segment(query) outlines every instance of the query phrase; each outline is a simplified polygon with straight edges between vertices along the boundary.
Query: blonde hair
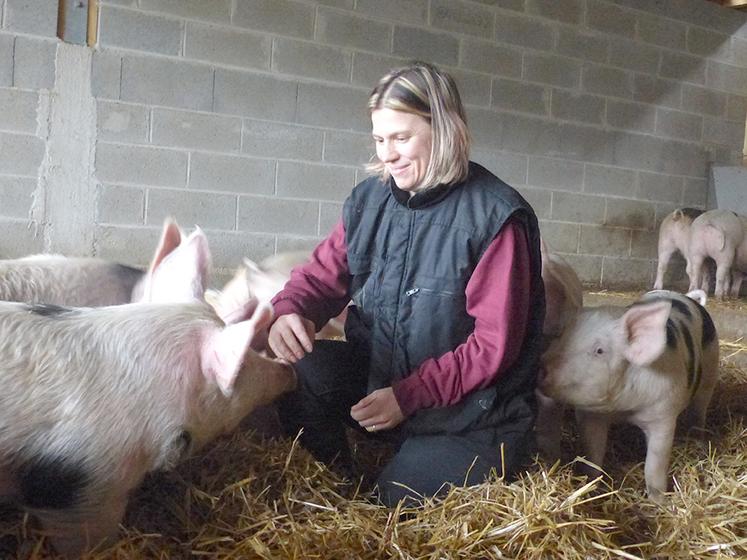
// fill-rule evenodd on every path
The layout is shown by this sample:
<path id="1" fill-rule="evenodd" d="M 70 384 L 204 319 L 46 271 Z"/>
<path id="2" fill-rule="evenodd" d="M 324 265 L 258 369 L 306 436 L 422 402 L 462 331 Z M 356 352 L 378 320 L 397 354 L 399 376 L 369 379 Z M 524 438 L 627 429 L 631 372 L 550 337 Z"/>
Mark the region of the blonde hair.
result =
<path id="1" fill-rule="evenodd" d="M 468 172 L 470 144 L 471 140 L 467 125 L 465 111 L 455 82 L 449 74 L 425 62 L 415 62 L 410 65 L 392 70 L 381 78 L 369 97 L 368 104 L 369 114 L 376 110 L 385 108 L 421 116 L 431 125 L 432 133 L 431 157 L 422 183 L 417 190 L 423 190 L 441 184 L 454 184 L 466 179 Z M 384 164 L 379 161 L 366 166 L 368 171 L 378 175 L 384 180 L 389 180 L 389 175 Z"/>

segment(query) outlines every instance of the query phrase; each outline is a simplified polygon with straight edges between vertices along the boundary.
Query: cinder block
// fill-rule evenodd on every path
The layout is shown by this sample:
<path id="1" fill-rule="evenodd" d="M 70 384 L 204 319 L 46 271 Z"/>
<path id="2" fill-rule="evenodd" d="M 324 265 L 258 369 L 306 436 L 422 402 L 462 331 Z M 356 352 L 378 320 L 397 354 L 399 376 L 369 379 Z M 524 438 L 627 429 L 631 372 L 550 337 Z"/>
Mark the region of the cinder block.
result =
<path id="1" fill-rule="evenodd" d="M 731 65 L 709 61 L 707 67 L 707 87 L 718 90 L 725 91 L 739 95 L 747 95 L 747 69 Z"/>
<path id="2" fill-rule="evenodd" d="M 300 198 L 341 202 L 348 196 L 355 183 L 355 170 L 347 167 L 280 161 L 278 165 L 277 182 L 277 192 L 278 196 L 294 198 Z"/>
<path id="3" fill-rule="evenodd" d="M 232 18 L 232 24 L 239 26 L 277 34 L 309 39 L 313 38 L 314 12 L 313 6 L 290 0 L 245 0 L 236 4 Z"/>
<path id="4" fill-rule="evenodd" d="M 491 97 L 491 77 L 483 74 L 466 71 L 456 68 L 445 68 L 454 79 L 459 90 L 462 101 L 465 104 L 480 106 L 489 106 Z"/>
<path id="5" fill-rule="evenodd" d="M 526 9 L 527 13 L 537 16 L 557 20 L 569 24 L 581 24 L 584 11 L 584 5 L 582 0 L 526 0 Z"/>
<path id="6" fill-rule="evenodd" d="M 317 3 L 328 6 L 346 9 L 352 10 L 354 8 L 355 0 L 317 0 Z"/>
<path id="7" fill-rule="evenodd" d="M 613 134 L 612 143 L 615 147 L 611 159 L 612 165 L 662 173 L 686 175 L 696 177 L 705 177 L 708 158 L 706 151 L 701 145 L 619 131 Z"/>
<path id="8" fill-rule="evenodd" d="M 581 194 L 557 192 L 553 192 L 552 199 L 552 207 L 551 218 L 554 220 L 577 223 L 601 225 L 604 221 L 605 215 L 605 198 L 600 196 Z"/>
<path id="9" fill-rule="evenodd" d="M 13 177 L 0 176 L 0 216 L 21 219 L 28 218 L 31 207 L 33 201 L 32 196 L 37 185 L 36 178 Z"/>
<path id="10" fill-rule="evenodd" d="M 29 227 L 28 219 L 18 220 L 0 219 L 0 228 L 4 234 L 0 238 L 0 256 L 3 258 L 15 258 L 40 253 L 44 251 L 43 242 L 43 235 L 37 233 L 33 227 Z"/>
<path id="11" fill-rule="evenodd" d="M 639 174 L 639 187 L 638 198 L 650 201 L 662 201 L 677 204 L 682 200 L 683 182 L 683 178 L 678 176 L 650 173 L 641 171 Z"/>
<path id="12" fill-rule="evenodd" d="M 567 260 L 579 277 L 581 281 L 585 286 L 594 287 L 601 287 L 601 277 L 603 257 L 599 256 L 585 255 L 563 254 L 563 258 Z"/>
<path id="13" fill-rule="evenodd" d="M 581 62 L 577 60 L 553 55 L 537 54 L 526 52 L 524 55 L 524 70 L 523 79 L 566 88 L 577 88 L 580 82 L 581 70 Z"/>
<path id="14" fill-rule="evenodd" d="M 372 89 L 380 79 L 392 69 L 403 66 L 408 63 L 409 59 L 378 55 L 360 52 L 354 52 L 352 66 L 352 82 L 354 85 Z"/>
<path id="15" fill-rule="evenodd" d="M 101 181 L 111 183 L 122 183 L 182 187 L 186 184 L 187 164 L 187 154 L 181 151 L 145 146 L 135 146 L 98 142 L 96 149 L 96 176 Z"/>
<path id="16" fill-rule="evenodd" d="M 705 66 L 703 59 L 699 57 L 668 51 L 662 51 L 659 73 L 661 77 L 674 79 L 685 82 L 689 82 L 697 84 L 706 84 L 706 79 Z"/>
<path id="17" fill-rule="evenodd" d="M 270 195 L 274 194 L 275 186 L 275 162 L 270 160 L 222 155 L 196 152 L 191 155 L 188 188 L 193 189 L 212 191 L 224 191 L 233 193 Z"/>
<path id="18" fill-rule="evenodd" d="M 606 37 L 594 32 L 589 32 L 582 29 L 561 27 L 558 31 L 557 53 L 568 56 L 582 59 L 588 61 L 601 63 L 606 62 L 609 49 L 609 39 Z"/>
<path id="19" fill-rule="evenodd" d="M 727 63 L 732 57 L 730 35 L 719 33 L 713 29 L 707 29 L 696 26 L 690 26 L 687 31 L 686 42 L 686 50 L 690 53 L 709 58 L 717 59 Z"/>
<path id="20" fill-rule="evenodd" d="M 431 0 L 430 21 L 432 27 L 463 34 L 486 38 L 493 38 L 495 15 L 494 10 L 461 0 Z"/>
<path id="21" fill-rule="evenodd" d="M 35 134 L 37 123 L 37 107 L 39 96 L 37 92 L 12 89 L 8 89 L 0 88 L 0 129 L 8 131 Z"/>
<path id="22" fill-rule="evenodd" d="M 549 88 L 539 85 L 519 81 L 496 78 L 493 82 L 491 98 L 491 107 L 512 111 L 519 111 L 541 115 L 549 114 L 550 94 Z"/>
<path id="23" fill-rule="evenodd" d="M 682 109 L 689 112 L 719 117 L 725 115 L 728 95 L 722 92 L 710 90 L 705 88 L 688 84 L 682 86 L 683 99 L 682 97 Z"/>
<path id="24" fill-rule="evenodd" d="M 194 224 L 204 228 L 212 228 L 226 230 L 236 230 L 237 200 L 235 195 L 198 192 L 186 192 L 182 190 L 177 190 L 150 188 L 147 194 L 146 221 L 148 225 L 162 224 L 166 217 L 172 216 L 183 226 L 188 227 Z"/>
<path id="25" fill-rule="evenodd" d="M 603 261 L 602 281 L 602 285 L 607 288 L 628 289 L 640 289 L 652 285 L 653 279 L 654 264 L 651 260 L 639 259 L 625 259 L 605 257 Z"/>
<path id="26" fill-rule="evenodd" d="M 0 86 L 13 86 L 13 55 L 15 36 L 8 34 L 0 34 Z"/>
<path id="27" fill-rule="evenodd" d="M 461 43 L 460 56 L 460 66 L 464 68 L 510 78 L 521 78 L 522 66 L 522 55 L 521 51 L 489 42 L 476 40 L 468 38 L 464 38 Z"/>
<path id="28" fill-rule="evenodd" d="M 340 48 L 283 38 L 274 38 L 272 61 L 272 67 L 275 71 L 286 74 L 290 74 L 331 81 L 344 82 L 350 82 L 352 59 L 351 53 Z"/>
<path id="29" fill-rule="evenodd" d="M 45 146 L 43 140 L 31 135 L 0 132 L 0 173 L 31 177 L 36 177 L 45 152 Z"/>
<path id="30" fill-rule="evenodd" d="M 588 0 L 587 4 L 586 25 L 590 28 L 606 33 L 610 33 L 623 36 L 631 39 L 635 38 L 636 27 L 637 19 L 635 13 L 627 9 L 597 0 Z"/>
<path id="31" fill-rule="evenodd" d="M 267 197 L 257 197 L 241 196 L 239 200 L 238 225 L 239 230 L 254 232 L 300 235 L 318 235 L 319 201 L 290 200 Z"/>
<path id="32" fill-rule="evenodd" d="M 622 199 L 608 199 L 606 212 L 605 225 L 613 227 L 621 227 L 635 229 L 653 230 L 655 222 L 655 207 L 653 203 L 647 201 L 643 201 Z"/>
<path id="33" fill-rule="evenodd" d="M 638 38 L 643 41 L 656 45 L 676 50 L 687 51 L 687 42 L 688 26 L 682 23 L 652 15 L 638 14 Z"/>
<path id="34" fill-rule="evenodd" d="M 458 60 L 459 42 L 456 38 L 448 34 L 418 28 L 395 25 L 394 30 L 392 51 L 394 55 L 432 61 L 437 64 L 442 64 L 455 66 Z"/>
<path id="35" fill-rule="evenodd" d="M 169 14 L 189 19 L 229 24 L 230 20 L 232 0 L 139 0 L 139 7 L 144 10 Z"/>
<path id="36" fill-rule="evenodd" d="M 97 112 L 97 127 L 100 140 L 119 142 L 138 143 L 144 143 L 148 141 L 149 120 L 149 109 L 143 105 L 129 104 L 100 100 L 96 102 Z"/>
<path id="37" fill-rule="evenodd" d="M 324 133 L 318 129 L 290 124 L 268 122 L 259 120 L 245 119 L 243 124 L 242 139 L 242 152 L 249 155 L 274 158 L 278 157 L 311 161 L 318 161 L 322 159 L 322 154 Z"/>
<path id="38" fill-rule="evenodd" d="M 371 135 L 329 130 L 324 133 L 324 147 L 323 158 L 325 162 L 356 166 L 362 166 L 370 162 L 375 160 L 375 147 Z"/>
<path id="39" fill-rule="evenodd" d="M 428 18 L 428 10 L 429 0 L 408 0 L 408 2 L 403 2 L 400 0 L 357 0 L 355 9 L 359 12 L 369 15 L 379 17 L 383 14 L 396 14 L 396 19 L 400 22 L 421 25 L 426 25 Z"/>
<path id="40" fill-rule="evenodd" d="M 94 254 L 98 257 L 115 261 L 132 266 L 139 266 L 143 267 L 148 265 L 157 245 L 161 230 L 162 222 L 152 227 L 117 225 L 99 225 L 94 228 Z"/>
<path id="41" fill-rule="evenodd" d="M 125 187 L 118 185 L 97 185 L 97 223 L 141 225 L 144 220 L 144 209 L 145 193 L 142 188 Z"/>
<path id="42" fill-rule="evenodd" d="M 57 40 L 38 39 L 24 36 L 18 36 L 15 41 L 14 62 L 14 72 L 13 85 L 18 88 L 31 89 L 52 89 L 55 79 L 55 63 Z"/>
<path id="43" fill-rule="evenodd" d="M 592 124 L 602 125 L 604 121 L 605 109 L 605 98 L 571 91 L 557 89 L 553 89 L 551 93 L 551 113 L 553 117 L 564 120 L 569 120 Z"/>
<path id="44" fill-rule="evenodd" d="M 701 208 L 705 208 L 707 200 L 708 186 L 706 179 L 690 178 L 684 178 L 682 205 L 687 206 Z"/>
<path id="45" fill-rule="evenodd" d="M 538 218 L 541 219 L 549 218 L 551 214 L 551 206 L 552 192 L 545 189 L 533 188 L 520 185 L 516 187 L 516 188 L 533 209 Z"/>
<path id="46" fill-rule="evenodd" d="M 580 225 L 579 248 L 579 253 L 606 256 L 629 256 L 630 240 L 631 235 L 629 229 L 589 225 Z"/>
<path id="47" fill-rule="evenodd" d="M 502 180 L 512 186 L 527 184 L 528 160 L 527 156 L 487 149 L 475 146 L 471 152 L 471 159 L 476 162 L 482 165 Z"/>
<path id="48" fill-rule="evenodd" d="M 124 56 L 122 62 L 121 100 L 126 101 L 171 107 L 208 111 L 212 109 L 213 79 L 213 69 L 208 66 L 179 61 L 174 59 Z"/>
<path id="49" fill-rule="evenodd" d="M 723 119 L 705 116 L 703 123 L 703 141 L 730 147 L 731 149 L 741 151 L 744 145 L 744 140 L 745 128 L 744 123 L 730 122 Z"/>
<path id="50" fill-rule="evenodd" d="M 214 111 L 221 113 L 226 113 L 272 120 L 287 121 L 293 121 L 296 113 L 296 105 L 298 93 L 298 83 L 290 80 L 281 80 L 270 76 L 219 69 L 215 70 L 215 92 Z"/>
<path id="51" fill-rule="evenodd" d="M 660 49 L 655 47 L 630 40 L 622 38 L 615 38 L 611 40 L 610 51 L 609 64 L 647 74 L 656 75 L 659 66 L 660 54 Z"/>
<path id="52" fill-rule="evenodd" d="M 502 13 L 496 19 L 495 26 L 496 30 L 495 40 L 500 43 L 507 43 L 544 51 L 553 51 L 555 40 L 555 26 L 548 22 L 543 22 L 531 17 Z"/>
<path id="53" fill-rule="evenodd" d="M 682 96 L 682 85 L 678 82 L 671 80 L 665 80 L 641 74 L 635 74 L 633 81 L 633 100 L 640 102 L 649 103 L 672 108 L 680 108 Z"/>
<path id="54" fill-rule="evenodd" d="M 211 284 L 222 287 L 241 265 L 245 257 L 258 262 L 270 256 L 275 253 L 276 235 L 251 233 L 243 231 L 237 232 L 214 230 L 207 230 L 206 234 L 210 244 L 211 253 L 213 260 L 213 267 L 215 271 L 223 271 L 227 277 L 220 282 L 216 277 Z"/>
<path id="55" fill-rule="evenodd" d="M 656 108 L 651 105 L 619 101 L 617 100 L 607 99 L 607 123 L 611 126 L 626 130 L 648 133 L 653 133 L 656 126 Z"/>
<path id="56" fill-rule="evenodd" d="M 28 33 L 39 36 L 44 36 L 52 38 L 57 37 L 58 3 L 47 0 L 5 0 L 5 9 L 4 28 L 10 31 Z"/>
<path id="57" fill-rule="evenodd" d="M 635 258 L 646 259 L 657 259 L 658 231 L 654 230 L 650 231 L 636 230 L 632 230 L 631 249 L 631 256 Z"/>
<path id="58" fill-rule="evenodd" d="M 152 113 L 152 142 L 157 145 L 200 149 L 225 152 L 239 152 L 241 143 L 242 125 L 241 118 L 210 114 L 155 108 Z"/>
<path id="59" fill-rule="evenodd" d="M 632 99 L 634 90 L 634 85 L 633 74 L 628 71 L 601 65 L 588 65 L 583 68 L 582 75 L 582 90 L 592 93 L 614 97 Z"/>
<path id="60" fill-rule="evenodd" d="M 190 22 L 186 23 L 185 58 L 210 61 L 219 64 L 250 68 L 269 69 L 272 44 L 271 37 L 250 32 Z"/>
<path id="61" fill-rule="evenodd" d="M 736 65 L 743 65 L 743 61 L 747 60 L 747 40 L 741 39 L 733 36 L 731 43 L 730 56 L 729 60 L 723 60 L 726 62 L 730 62 Z"/>
<path id="62" fill-rule="evenodd" d="M 347 13 L 320 8 L 317 13 L 316 30 L 316 40 L 334 45 L 349 47 L 376 52 L 389 53 L 393 34 L 393 25 Z"/>
<path id="63" fill-rule="evenodd" d="M 727 102 L 726 115 L 727 120 L 741 122 L 745 121 L 745 116 L 747 113 L 747 97 L 733 94 L 729 94 Z"/>
<path id="64" fill-rule="evenodd" d="M 695 141 L 700 141 L 703 127 L 703 117 L 695 114 L 661 108 L 657 108 L 656 127 L 656 133 L 659 135 L 686 140 Z"/>
<path id="65" fill-rule="evenodd" d="M 628 169 L 623 169 L 599 165 L 588 164 L 585 166 L 584 187 L 584 192 L 591 193 L 631 197 L 635 194 L 637 183 L 635 171 Z"/>
<path id="66" fill-rule="evenodd" d="M 97 49 L 93 51 L 92 60 L 92 82 L 91 86 L 93 96 L 98 98 L 119 99 L 121 87 L 121 77 L 122 59 L 120 55 L 104 50 Z"/>
<path id="67" fill-rule="evenodd" d="M 582 163 L 559 159 L 555 159 L 540 157 L 530 157 L 528 164 L 528 184 L 535 186 L 544 187 L 556 190 L 582 191 L 584 167 Z"/>
<path id="68" fill-rule="evenodd" d="M 578 253 L 579 224 L 574 224 L 564 223 L 547 220 L 540 220 L 540 229 L 542 237 L 546 243 L 553 252 L 566 253 Z"/>
<path id="69" fill-rule="evenodd" d="M 327 236 L 342 219 L 342 213 L 343 205 L 338 203 L 322 202 L 320 205 L 320 224 L 319 231 L 322 236 Z"/>
<path id="70" fill-rule="evenodd" d="M 175 56 L 181 53 L 183 26 L 182 21 L 176 19 L 155 14 L 126 9 L 122 9 L 106 5 L 102 5 L 100 9 L 98 43 L 105 47 L 117 47 Z"/>
<path id="71" fill-rule="evenodd" d="M 298 89 L 298 109 L 295 121 L 303 124 L 370 133 L 371 123 L 366 106 L 369 90 L 357 89 L 308 83 L 300 83 Z"/>

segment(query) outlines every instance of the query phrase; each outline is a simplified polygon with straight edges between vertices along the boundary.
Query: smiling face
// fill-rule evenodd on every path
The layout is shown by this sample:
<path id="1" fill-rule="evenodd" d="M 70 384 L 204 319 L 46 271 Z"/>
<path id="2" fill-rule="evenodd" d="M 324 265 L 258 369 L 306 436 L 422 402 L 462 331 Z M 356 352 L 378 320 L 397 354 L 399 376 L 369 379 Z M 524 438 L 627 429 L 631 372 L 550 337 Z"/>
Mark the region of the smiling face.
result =
<path id="1" fill-rule="evenodd" d="M 372 126 L 372 133 L 376 146 L 377 156 L 396 183 L 397 187 L 412 194 L 420 188 L 425 177 L 431 157 L 432 139 L 432 129 L 427 120 L 416 114 L 385 108 L 373 110 L 371 114 Z"/>

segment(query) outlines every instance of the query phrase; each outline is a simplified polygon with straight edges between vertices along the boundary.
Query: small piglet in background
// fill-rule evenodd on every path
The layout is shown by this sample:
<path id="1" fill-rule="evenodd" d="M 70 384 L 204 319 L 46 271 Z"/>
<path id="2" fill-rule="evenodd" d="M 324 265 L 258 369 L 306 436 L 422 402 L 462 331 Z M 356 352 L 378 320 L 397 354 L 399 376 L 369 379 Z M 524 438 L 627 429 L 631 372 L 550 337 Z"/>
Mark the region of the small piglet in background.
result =
<path id="1" fill-rule="evenodd" d="M 704 262 L 708 257 L 716 262 L 716 274 L 715 295 L 720 298 L 732 297 L 738 298 L 744 275 L 747 274 L 747 218 L 727 210 L 711 210 L 700 215 L 692 222 L 690 240 L 688 248 L 688 273 L 690 277 L 690 291 L 700 286 L 704 275 Z"/>
<path id="2" fill-rule="evenodd" d="M 688 248 L 690 240 L 691 226 L 694 220 L 703 213 L 703 210 L 691 208 L 677 208 L 664 217 L 659 228 L 658 241 L 658 256 L 657 271 L 653 289 L 660 291 L 663 287 L 665 273 L 672 256 L 678 252 L 688 261 Z M 707 292 L 707 278 L 703 278 L 701 287 Z"/>
<path id="3" fill-rule="evenodd" d="M 181 236 L 178 225 L 169 218 L 165 223 L 155 255 L 148 271 L 97 258 L 69 257 L 53 254 L 39 254 L 16 259 L 0 260 L 0 300 L 30 303 L 43 303 L 55 305 L 79 307 L 93 307 L 123 304 L 142 300 L 154 268 L 172 251 L 178 246 Z"/>
<path id="4" fill-rule="evenodd" d="M 583 288 L 578 276 L 568 262 L 549 248 L 544 239 L 541 239 L 542 275 L 545 291 L 546 311 L 543 329 L 543 336 L 546 344 L 561 335 L 568 324 L 572 322 L 583 307 Z M 554 461 L 560 458 L 561 452 L 562 425 L 565 407 L 537 390 L 536 394 L 538 402 L 538 414 L 535 433 L 539 450 L 546 459 Z"/>
<path id="5" fill-rule="evenodd" d="M 202 298 L 210 259 L 206 238 L 199 229 L 182 241 L 178 228 L 170 227 L 166 251 L 158 252 L 144 287 L 143 302 L 96 308 L 68 308 L 51 305 L 0 302 L 0 499 L 16 503 L 37 517 L 57 551 L 73 557 L 115 535 L 130 493 L 149 471 L 168 469 L 218 435 L 233 429 L 251 410 L 292 389 L 295 381 L 290 367 L 255 353 L 250 346 L 258 332 L 265 330 L 272 318 L 271 306 L 249 301 L 241 313 L 235 309 L 227 325 Z"/>
<path id="6" fill-rule="evenodd" d="M 666 490 L 670 456 L 678 415 L 689 407 L 684 421 L 691 427 L 703 429 L 707 410 L 718 376 L 719 346 L 715 326 L 704 306 L 706 294 L 700 289 L 687 297 L 670 291 L 651 291 L 627 308 L 609 306 L 584 309 L 542 356 L 544 374 L 539 383 L 540 391 L 552 398 L 576 408 L 580 434 L 588 459 L 600 467 L 603 463 L 609 426 L 616 421 L 627 421 L 640 427 L 646 435 L 645 481 L 649 496 L 656 500 Z"/>

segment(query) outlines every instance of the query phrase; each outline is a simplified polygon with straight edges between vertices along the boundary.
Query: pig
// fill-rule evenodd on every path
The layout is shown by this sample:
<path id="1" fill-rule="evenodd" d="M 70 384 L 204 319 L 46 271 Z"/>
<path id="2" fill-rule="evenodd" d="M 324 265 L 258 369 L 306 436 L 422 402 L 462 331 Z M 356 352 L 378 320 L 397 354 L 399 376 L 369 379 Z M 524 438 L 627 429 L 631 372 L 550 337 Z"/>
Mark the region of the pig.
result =
<path id="1" fill-rule="evenodd" d="M 728 210 L 712 210 L 702 214 L 692 222 L 690 239 L 688 247 L 688 262 L 690 278 L 690 290 L 694 289 L 700 284 L 703 272 L 705 258 L 712 258 L 716 264 L 716 277 L 715 294 L 717 298 L 738 297 L 744 275 L 747 271 L 747 218 Z"/>
<path id="2" fill-rule="evenodd" d="M 585 309 L 541 357 L 543 370 L 539 384 L 541 391 L 553 399 L 575 407 L 581 437 L 587 457 L 598 466 L 602 466 L 606 448 L 608 428 L 614 421 L 626 421 L 640 427 L 646 435 L 647 447 L 644 471 L 647 493 L 653 499 L 658 501 L 667 489 L 667 475 L 672 444 L 678 417 L 684 410 L 683 421 L 689 427 L 703 430 L 708 406 L 717 380 L 719 353 L 718 338 L 714 323 L 702 304 L 692 298 L 705 302 L 705 294 L 701 289 L 685 296 L 672 291 L 651 291 L 627 308 L 611 306 Z"/>
<path id="3" fill-rule="evenodd" d="M 267 258 L 258 264 L 246 257 L 243 261 L 243 266 L 238 269 L 233 278 L 229 280 L 220 292 L 210 291 L 208 300 L 215 307 L 219 314 L 227 314 L 237 306 L 241 307 L 248 299 L 256 298 L 262 301 L 269 301 L 281 290 L 290 277 L 291 271 L 294 267 L 302 264 L 309 260 L 311 253 L 307 251 L 294 251 L 274 255 Z M 339 316 L 332 319 L 317 333 L 317 338 L 335 339 L 344 338 L 344 323 L 346 314 L 344 310 Z"/>
<path id="4" fill-rule="evenodd" d="M 658 245 L 658 256 L 657 271 L 653 289 L 662 290 L 665 272 L 672 256 L 678 252 L 686 259 L 688 258 L 688 248 L 690 237 L 690 228 L 694 219 L 703 214 L 703 210 L 691 208 L 677 208 L 664 218 L 659 228 Z M 707 286 L 699 286 L 701 287 L 707 290 Z"/>
<path id="5" fill-rule="evenodd" d="M 541 238 L 541 250 L 542 276 L 545 290 L 546 312 L 543 327 L 543 336 L 546 344 L 561 335 L 568 323 L 572 321 L 583 307 L 583 288 L 579 278 L 571 266 L 559 255 L 550 249 L 543 238 Z M 536 394 L 538 405 L 538 412 L 535 431 L 538 447 L 543 456 L 551 461 L 559 460 L 561 453 L 561 431 L 565 408 L 562 404 L 556 402 L 538 390 Z"/>
<path id="6" fill-rule="evenodd" d="M 0 422 L 0 498 L 20 505 L 37 518 L 57 551 L 73 557 L 114 537 L 130 494 L 150 471 L 169 469 L 217 436 L 233 429 L 254 408 L 293 388 L 296 380 L 290 366 L 252 351 L 251 342 L 272 321 L 272 306 L 252 301 L 227 325 L 203 299 L 210 254 L 204 234 L 198 229 L 154 265 L 145 288 L 143 301 L 115 306 L 79 308 L 0 301 Z"/>
<path id="7" fill-rule="evenodd" d="M 33 303 L 44 303 L 63 306 L 90 307 L 124 304 L 142 299 L 144 291 L 153 267 L 173 250 L 181 237 L 181 233 L 175 221 L 168 219 L 164 226 L 157 250 L 149 271 L 97 258 L 69 257 L 53 254 L 41 254 L 15 259 L 0 260 L 0 300 Z"/>

